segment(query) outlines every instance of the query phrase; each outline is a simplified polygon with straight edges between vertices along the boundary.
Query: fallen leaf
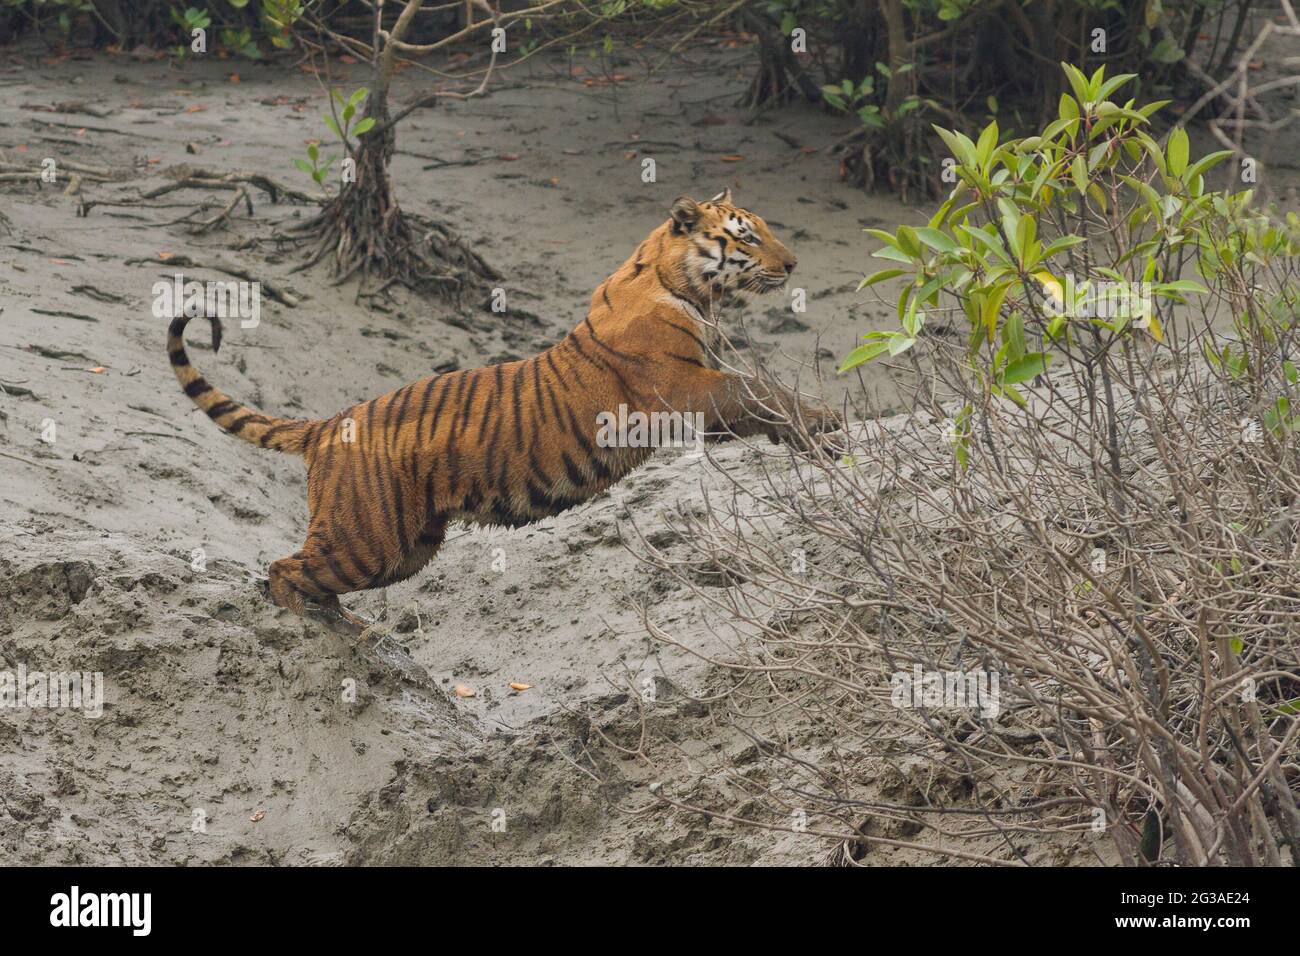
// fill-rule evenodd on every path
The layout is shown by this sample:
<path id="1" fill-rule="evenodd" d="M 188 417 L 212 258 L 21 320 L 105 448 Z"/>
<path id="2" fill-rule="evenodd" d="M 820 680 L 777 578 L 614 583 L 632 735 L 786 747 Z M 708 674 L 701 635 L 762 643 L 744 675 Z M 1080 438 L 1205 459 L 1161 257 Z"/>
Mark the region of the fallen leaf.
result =
<path id="1" fill-rule="evenodd" d="M 239 84 L 241 81 L 240 75 L 237 73 L 232 73 L 229 77 L 229 82 L 233 84 Z"/>
<path id="2" fill-rule="evenodd" d="M 468 686 L 463 684 L 459 684 L 454 686 L 454 692 L 457 697 L 466 698 L 470 698 L 476 696 L 476 691 Z"/>
<path id="3" fill-rule="evenodd" d="M 812 146 L 802 146 L 800 152 L 807 154 L 815 153 L 818 151 L 818 147 Z"/>
<path id="4" fill-rule="evenodd" d="M 55 258 L 51 258 L 49 261 L 54 264 L 59 265 L 70 265 L 73 263 L 68 260 Z"/>
<path id="5" fill-rule="evenodd" d="M 624 156 L 625 160 L 629 160 L 634 158 L 638 155 L 636 151 L 625 151 Z"/>
<path id="6" fill-rule="evenodd" d="M 159 258 L 165 261 L 170 259 L 170 258 L 174 257 L 175 253 L 167 252 L 160 252 L 158 255 Z"/>
<path id="7" fill-rule="evenodd" d="M 525 683 L 513 682 L 508 686 L 513 690 L 522 692 L 531 689 L 533 685 Z"/>
<path id="8" fill-rule="evenodd" d="M 344 54 L 339 57 L 340 62 L 351 65 L 357 63 L 357 59 L 350 55 Z"/>
<path id="9" fill-rule="evenodd" d="M 102 374 L 106 372 L 106 368 L 102 366 L 98 366 L 87 370 L 90 372 L 96 374 Z"/>
<path id="10" fill-rule="evenodd" d="M 265 818 L 267 812 L 263 809 L 259 809 L 250 817 L 250 821 L 256 823 Z"/>
<path id="11" fill-rule="evenodd" d="M 732 163 L 744 161 L 744 157 L 742 155 L 735 154 L 731 155 L 725 155 L 719 158 L 723 162 Z"/>
<path id="12" fill-rule="evenodd" d="M 207 110 L 207 105 L 196 104 L 186 108 L 185 113 L 195 113 L 205 111 Z"/>
<path id="13" fill-rule="evenodd" d="M 509 162 L 519 160 L 522 155 L 509 153 L 502 153 L 504 154 L 499 154 L 498 159 Z"/>

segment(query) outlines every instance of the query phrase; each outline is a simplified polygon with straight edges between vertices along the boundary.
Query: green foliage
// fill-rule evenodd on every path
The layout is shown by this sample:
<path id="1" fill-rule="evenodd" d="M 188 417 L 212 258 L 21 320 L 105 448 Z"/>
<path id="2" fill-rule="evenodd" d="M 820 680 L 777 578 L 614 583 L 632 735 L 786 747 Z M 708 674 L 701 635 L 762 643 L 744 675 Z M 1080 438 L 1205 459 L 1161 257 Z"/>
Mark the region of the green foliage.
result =
<path id="1" fill-rule="evenodd" d="M 293 46 L 291 31 L 294 25 L 303 14 L 304 8 L 300 0 L 261 0 L 262 23 L 267 37 L 273 45 L 284 50 Z"/>
<path id="2" fill-rule="evenodd" d="M 884 107 L 882 96 L 878 93 L 874 76 L 867 76 L 856 84 L 851 79 L 843 79 L 839 85 L 826 85 L 821 88 L 826 103 L 836 110 L 854 115 L 865 126 L 871 129 L 880 130 L 897 123 L 909 114 L 927 105 L 933 108 L 936 104 L 912 94 L 904 97 L 896 109 L 891 111 Z M 875 63 L 875 70 L 887 80 L 892 76 L 891 70 L 883 63 Z M 913 64 L 903 64 L 896 70 L 900 74 L 911 72 Z"/>
<path id="3" fill-rule="evenodd" d="M 359 108 L 369 93 L 368 88 L 362 86 L 346 97 L 336 89 L 331 89 L 332 101 L 339 107 L 337 117 L 331 113 L 324 114 L 323 118 L 327 126 L 340 141 L 344 149 L 350 154 L 353 150 L 349 137 L 360 137 L 375 127 L 375 119 L 366 116 L 353 124 Z M 338 157 L 331 156 L 322 162 L 318 146 L 313 143 L 308 146 L 307 159 L 298 158 L 293 161 L 298 169 L 313 179 L 318 185 L 323 186 L 331 167 Z"/>
<path id="4" fill-rule="evenodd" d="M 1210 294 L 1205 283 L 1181 277 L 1183 263 L 1193 263 L 1200 277 L 1232 305 L 1242 344 L 1208 356 L 1236 375 L 1247 375 L 1260 363 L 1248 343 L 1272 341 L 1295 321 L 1297 292 L 1293 281 L 1267 294 L 1244 295 L 1240 290 L 1257 288 L 1249 272 L 1300 253 L 1300 225 L 1292 213 L 1286 225 L 1272 223 L 1251 208 L 1252 194 L 1209 191 L 1205 177 L 1231 153 L 1223 150 L 1193 160 L 1185 131 L 1176 127 L 1163 146 L 1150 134 L 1150 118 L 1164 103 L 1142 105 L 1115 97 L 1134 78 L 1130 73 L 1107 78 L 1103 67 L 1088 76 L 1072 66 L 1062 65 L 1070 91 L 1061 95 L 1057 117 L 1036 136 L 1003 139 L 994 120 L 973 140 L 959 131 L 934 127 L 955 160 L 956 188 L 924 226 L 865 230 L 884 245 L 874 255 L 889 266 L 862 280 L 864 288 L 889 279 L 905 279 L 896 304 L 900 330 L 871 332 L 844 360 L 840 371 L 911 350 L 920 341 L 927 311 L 947 310 L 966 318 L 968 366 L 989 395 L 1022 404 L 1022 386 L 1045 372 L 1058 351 L 1101 354 L 1114 339 L 1142 336 L 1161 344 L 1172 307 Z M 1300 422 L 1283 394 L 1262 418 L 1275 434 L 1294 431 Z M 1288 363 L 1286 387 L 1295 386 L 1295 367 Z M 1116 288 L 1121 294 L 1108 300 L 1101 293 Z"/>
<path id="5" fill-rule="evenodd" d="M 223 29 L 220 35 L 222 44 L 227 50 L 244 56 L 250 59 L 258 59 L 262 57 L 262 53 L 253 37 L 250 29 L 245 27 L 238 30 L 227 28 Z"/>

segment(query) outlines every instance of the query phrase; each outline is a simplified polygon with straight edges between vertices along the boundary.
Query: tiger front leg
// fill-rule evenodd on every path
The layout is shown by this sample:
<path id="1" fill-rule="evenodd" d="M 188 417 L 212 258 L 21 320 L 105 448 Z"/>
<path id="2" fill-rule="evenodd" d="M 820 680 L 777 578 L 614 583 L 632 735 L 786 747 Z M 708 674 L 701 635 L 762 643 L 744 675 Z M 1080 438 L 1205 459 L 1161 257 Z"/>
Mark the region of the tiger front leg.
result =
<path id="1" fill-rule="evenodd" d="M 726 430 L 739 437 L 766 436 L 774 443 L 787 443 L 806 451 L 826 447 L 826 442 L 816 440 L 821 436 L 842 430 L 844 426 L 840 415 L 827 404 L 807 401 L 792 390 L 780 384 L 729 374 L 719 385 L 723 400 L 720 404 L 722 422 Z"/>

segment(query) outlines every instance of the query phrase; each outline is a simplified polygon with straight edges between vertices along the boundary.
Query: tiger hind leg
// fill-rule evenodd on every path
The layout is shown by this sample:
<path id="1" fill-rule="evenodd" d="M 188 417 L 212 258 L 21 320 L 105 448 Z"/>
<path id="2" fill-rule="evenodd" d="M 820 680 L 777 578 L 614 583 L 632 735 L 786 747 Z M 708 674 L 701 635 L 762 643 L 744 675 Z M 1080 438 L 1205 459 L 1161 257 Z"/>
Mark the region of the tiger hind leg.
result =
<path id="1" fill-rule="evenodd" d="M 327 617 L 334 616 L 356 633 L 372 627 L 372 623 L 346 610 L 339 601 L 340 594 L 389 586 L 416 574 L 430 561 L 445 539 L 447 520 L 444 516 L 435 516 L 402 554 L 385 569 L 381 569 L 367 580 L 352 580 L 339 562 L 332 557 L 331 536 L 319 527 L 312 530 L 303 549 L 291 556 L 272 563 L 269 569 L 269 591 L 273 602 L 303 617 L 308 613 L 308 602 L 314 603 Z"/>
<path id="2" fill-rule="evenodd" d="M 332 627 L 341 625 L 342 629 L 355 634 L 368 626 L 368 622 L 344 609 L 339 600 L 339 594 L 354 590 L 338 573 L 336 564 L 325 554 L 304 549 L 289 557 L 280 559 L 271 564 L 269 570 L 269 591 L 272 602 L 298 615 L 316 617 Z"/>

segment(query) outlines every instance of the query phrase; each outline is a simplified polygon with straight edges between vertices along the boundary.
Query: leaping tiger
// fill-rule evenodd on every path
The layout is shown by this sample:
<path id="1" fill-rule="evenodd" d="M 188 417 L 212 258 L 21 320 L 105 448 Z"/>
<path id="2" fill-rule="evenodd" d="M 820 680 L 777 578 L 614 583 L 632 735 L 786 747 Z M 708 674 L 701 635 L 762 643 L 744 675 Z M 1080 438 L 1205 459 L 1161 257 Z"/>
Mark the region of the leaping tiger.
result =
<path id="1" fill-rule="evenodd" d="M 701 413 L 710 437 L 765 435 L 776 441 L 804 434 L 835 430 L 840 422 L 828 407 L 806 403 L 793 393 L 720 368 L 713 345 L 715 304 L 731 291 L 768 292 L 783 288 L 797 261 L 758 215 L 733 205 L 729 190 L 704 203 L 683 196 L 673 202 L 669 216 L 593 294 L 588 315 L 565 339 L 534 358 L 431 376 L 321 420 L 271 418 L 238 403 L 210 384 L 190 363 L 182 339 L 188 316 L 171 321 L 167 345 L 173 370 L 186 395 L 222 429 L 260 447 L 304 455 L 308 471 L 309 527 L 302 549 L 269 565 L 269 594 L 276 604 L 302 615 L 309 600 L 359 629 L 367 624 L 340 605 L 338 595 L 390 585 L 414 575 L 434 557 L 452 520 L 516 527 L 562 512 L 607 489 L 645 461 L 654 447 L 600 447 L 597 417 L 623 405 L 642 414 Z M 214 352 L 220 345 L 221 322 L 212 318 Z"/>

